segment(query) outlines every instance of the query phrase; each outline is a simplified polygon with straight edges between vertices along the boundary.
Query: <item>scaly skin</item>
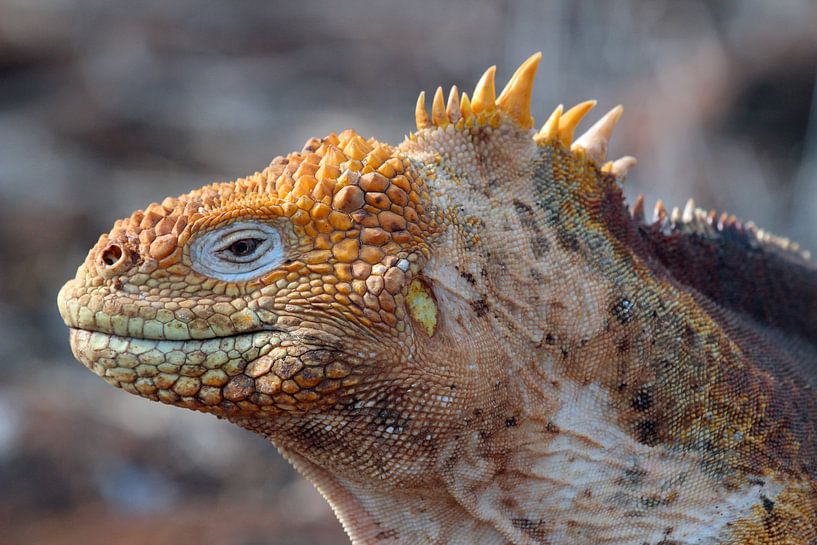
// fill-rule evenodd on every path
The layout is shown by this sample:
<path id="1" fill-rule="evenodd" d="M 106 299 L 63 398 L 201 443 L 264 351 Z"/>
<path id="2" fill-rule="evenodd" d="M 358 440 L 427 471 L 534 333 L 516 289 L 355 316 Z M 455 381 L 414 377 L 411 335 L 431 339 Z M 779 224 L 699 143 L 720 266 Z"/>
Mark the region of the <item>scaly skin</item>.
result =
<path id="1" fill-rule="evenodd" d="M 275 159 L 264 171 L 234 182 L 210 185 L 134 213 L 103 235 L 58 298 L 76 358 L 108 382 L 141 397 L 214 414 L 269 438 L 330 502 L 354 544 L 753 544 L 776 545 L 817 543 L 817 430 L 811 366 L 817 357 L 817 270 L 789 244 L 734 220 L 693 209 L 646 224 L 624 207 L 619 181 L 634 161 L 628 158 L 603 165 L 609 135 L 621 112 L 616 108 L 571 146 L 573 130 L 592 104 L 554 113 L 539 133 L 531 129 L 530 91 L 539 56 L 523 64 L 497 100 L 491 68 L 480 81 L 471 100 L 453 90 L 447 105 L 438 89 L 429 118 L 422 94 L 417 109 L 418 131 L 396 148 L 348 131 L 308 142 L 302 152 Z"/>

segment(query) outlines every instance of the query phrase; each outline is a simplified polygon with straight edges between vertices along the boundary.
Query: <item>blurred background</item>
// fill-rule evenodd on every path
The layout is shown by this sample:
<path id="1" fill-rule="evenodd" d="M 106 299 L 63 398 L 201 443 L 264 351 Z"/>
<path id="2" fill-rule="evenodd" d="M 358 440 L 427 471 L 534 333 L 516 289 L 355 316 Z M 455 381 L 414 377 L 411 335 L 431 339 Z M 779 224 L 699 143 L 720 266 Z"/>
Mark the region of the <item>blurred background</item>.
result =
<path id="1" fill-rule="evenodd" d="M 817 250 L 817 5 L 811 0 L 762 0 L 450 1 L 415 0 L 274 2 L 270 1 L 196 2 L 189 0 L 0 0 L 0 544 L 323 545 L 348 543 L 327 505 L 264 441 L 212 417 L 154 404 L 110 387 L 74 362 L 54 302 L 59 285 L 71 275 L 101 231 L 134 209 L 212 181 L 230 179 L 262 169 L 276 155 L 300 148 L 307 138 L 351 128 L 395 144 L 411 129 L 417 92 L 453 83 L 468 92 L 487 66 L 498 64 L 498 87 L 529 54 L 540 49 L 544 54 L 534 95 L 534 114 L 541 123 L 556 104 L 599 98 L 601 112 L 621 102 L 627 110 L 612 146 L 612 155 L 634 154 L 640 161 L 625 186 L 629 199 L 643 191 L 650 206 L 659 198 L 676 207 L 693 195 L 701 207 L 723 209 Z"/>

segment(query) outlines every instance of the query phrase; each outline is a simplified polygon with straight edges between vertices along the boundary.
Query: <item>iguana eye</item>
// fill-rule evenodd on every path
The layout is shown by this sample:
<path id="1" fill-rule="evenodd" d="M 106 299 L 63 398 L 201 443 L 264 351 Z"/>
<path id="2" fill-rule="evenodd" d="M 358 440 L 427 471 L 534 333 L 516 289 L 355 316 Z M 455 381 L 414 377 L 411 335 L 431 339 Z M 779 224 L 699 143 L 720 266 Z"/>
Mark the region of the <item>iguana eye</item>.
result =
<path id="1" fill-rule="evenodd" d="M 197 237 L 191 244 L 190 253 L 193 270 L 207 276 L 229 281 L 247 280 L 261 275 L 275 268 L 284 261 L 284 250 L 279 232 L 269 224 L 252 222 L 236 222 L 207 232 Z"/>
<path id="2" fill-rule="evenodd" d="M 241 258 L 252 257 L 258 248 L 260 243 L 264 243 L 264 239 L 250 238 L 238 240 L 232 243 L 225 251 L 237 258 Z"/>

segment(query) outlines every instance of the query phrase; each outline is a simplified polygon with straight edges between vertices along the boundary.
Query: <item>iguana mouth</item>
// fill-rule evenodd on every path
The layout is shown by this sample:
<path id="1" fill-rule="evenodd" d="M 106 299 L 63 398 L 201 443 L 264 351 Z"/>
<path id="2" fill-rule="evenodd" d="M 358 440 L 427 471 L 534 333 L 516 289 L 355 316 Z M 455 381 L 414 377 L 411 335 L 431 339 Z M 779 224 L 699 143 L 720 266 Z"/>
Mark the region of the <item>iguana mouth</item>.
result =
<path id="1" fill-rule="evenodd" d="M 165 340 L 128 337 L 95 331 L 72 328 L 70 332 L 70 344 L 75 357 L 89 369 L 113 385 L 145 397 L 176 403 L 186 398 L 196 399 L 206 405 L 220 403 L 226 394 L 237 402 L 248 396 L 241 392 L 248 390 L 250 383 L 262 375 L 263 364 L 252 366 L 261 358 L 268 359 L 267 372 L 276 358 L 286 357 L 286 347 L 281 347 L 285 337 L 278 333 L 264 331 L 200 340 Z M 234 377 L 244 377 L 249 380 L 238 379 Z M 231 384 L 236 384 L 230 389 L 226 388 Z M 273 357 L 267 357 L 275 350 Z"/>
<path id="2" fill-rule="evenodd" d="M 168 340 L 137 338 L 75 328 L 70 328 L 70 343 L 74 356 L 90 370 L 111 384 L 136 395 L 170 404 L 225 414 L 254 412 L 275 409 L 294 410 L 303 409 L 322 394 L 329 394 L 340 388 L 341 383 L 353 380 L 348 356 L 336 350 L 305 342 L 305 340 L 281 331 L 264 330 L 206 339 Z"/>

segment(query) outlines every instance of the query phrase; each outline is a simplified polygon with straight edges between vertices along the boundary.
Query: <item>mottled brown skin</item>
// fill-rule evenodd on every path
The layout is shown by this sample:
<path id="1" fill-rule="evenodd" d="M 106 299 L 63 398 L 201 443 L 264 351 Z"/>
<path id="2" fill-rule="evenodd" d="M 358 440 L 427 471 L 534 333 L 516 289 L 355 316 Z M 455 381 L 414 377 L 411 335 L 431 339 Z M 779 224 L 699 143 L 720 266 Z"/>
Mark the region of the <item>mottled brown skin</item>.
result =
<path id="1" fill-rule="evenodd" d="M 810 262 L 748 226 L 695 211 L 694 217 L 646 224 L 625 208 L 617 171 L 597 164 L 592 140 L 568 148 L 576 120 L 559 122 L 534 135 L 525 105 L 529 100 L 528 61 L 497 100 L 490 69 L 470 101 L 435 97 L 431 118 L 418 108 L 419 131 L 396 148 L 347 132 L 309 141 L 302 152 L 275 159 L 265 171 L 231 183 L 211 185 L 134 213 L 102 237 L 58 298 L 77 359 L 113 385 L 143 397 L 218 415 L 268 438 L 329 500 L 354 544 L 787 544 L 817 543 L 817 512 L 814 365 L 817 355 L 817 271 Z M 236 264 L 250 235 L 234 235 L 239 228 L 274 241 L 257 265 Z"/>

